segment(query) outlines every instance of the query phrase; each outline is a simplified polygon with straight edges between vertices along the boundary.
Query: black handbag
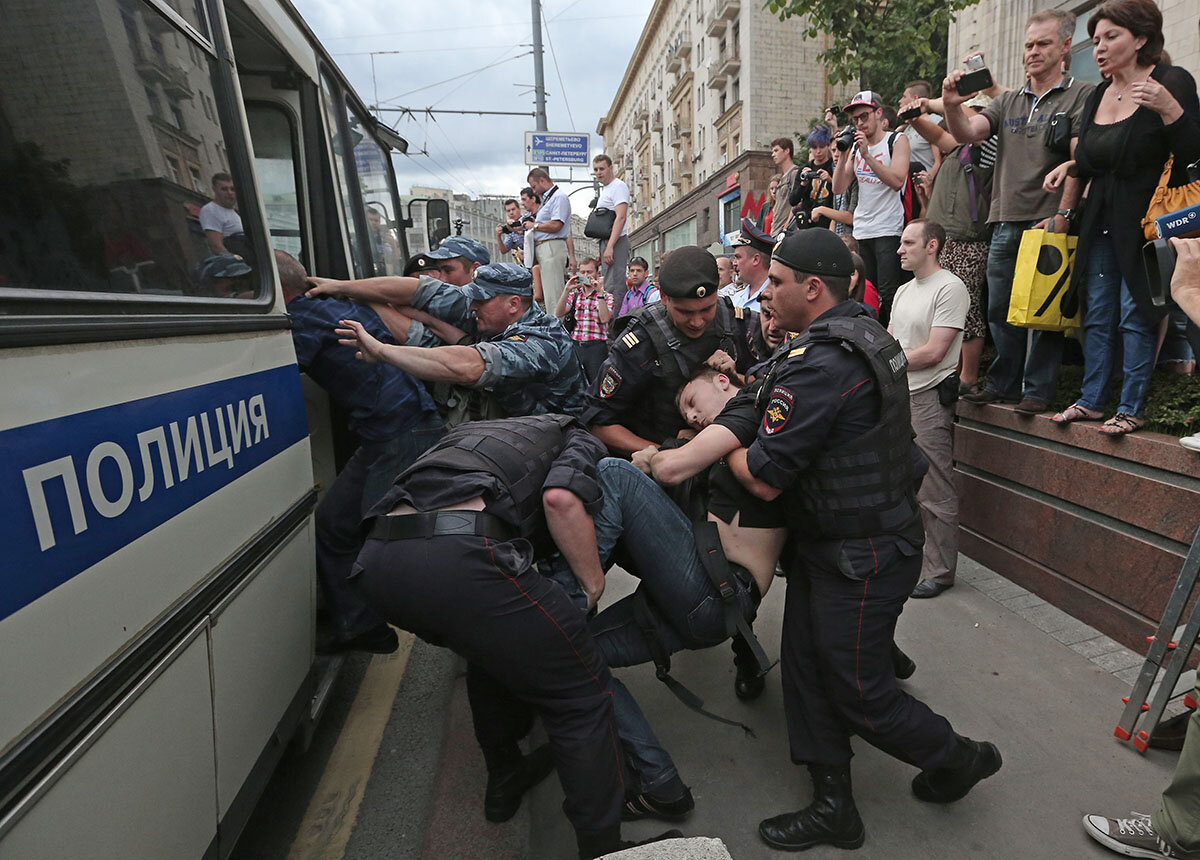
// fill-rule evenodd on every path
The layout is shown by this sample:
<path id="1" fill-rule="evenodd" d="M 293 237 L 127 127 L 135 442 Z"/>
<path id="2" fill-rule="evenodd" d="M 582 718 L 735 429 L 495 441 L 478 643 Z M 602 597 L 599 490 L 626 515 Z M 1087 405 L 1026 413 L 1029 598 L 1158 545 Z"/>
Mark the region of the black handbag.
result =
<path id="1" fill-rule="evenodd" d="M 615 223 L 616 211 L 606 208 L 594 208 L 589 215 L 584 230 L 585 237 L 601 240 L 606 240 L 610 238 Z"/>
<path id="2" fill-rule="evenodd" d="M 1046 128 L 1044 140 L 1044 146 L 1050 151 L 1060 155 L 1070 156 L 1071 126 L 1071 118 L 1069 114 L 1064 112 L 1058 112 L 1051 117 Z"/>

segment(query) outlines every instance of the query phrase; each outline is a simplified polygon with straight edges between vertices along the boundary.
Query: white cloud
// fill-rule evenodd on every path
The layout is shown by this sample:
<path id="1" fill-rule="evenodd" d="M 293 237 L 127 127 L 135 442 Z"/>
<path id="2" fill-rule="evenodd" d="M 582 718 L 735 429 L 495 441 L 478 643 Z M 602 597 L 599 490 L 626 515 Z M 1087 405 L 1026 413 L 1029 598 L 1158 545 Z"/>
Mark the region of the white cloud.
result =
<path id="1" fill-rule="evenodd" d="M 444 0 L 435 4 L 397 3 L 392 0 L 294 0 L 296 6 L 365 102 L 395 107 L 533 112 L 533 67 L 530 5 L 524 0 L 498 4 L 466 0 Z M 596 123 L 610 105 L 649 12 L 652 0 L 543 0 L 543 14 L 550 24 L 542 30 L 549 130 L 591 133 L 593 152 L 602 145 L 595 133 Z M 523 132 L 534 128 L 533 116 L 404 115 L 384 110 L 381 117 L 408 140 L 411 155 L 394 158 L 398 184 L 402 192 L 414 185 L 446 187 L 471 194 L 514 194 L 524 183 Z M 370 52 L 404 52 L 374 55 L 374 78 Z M 586 172 L 576 168 L 576 179 L 587 179 Z M 556 72 L 551 44 L 559 62 Z M 498 60 L 498 66 L 477 71 Z"/>

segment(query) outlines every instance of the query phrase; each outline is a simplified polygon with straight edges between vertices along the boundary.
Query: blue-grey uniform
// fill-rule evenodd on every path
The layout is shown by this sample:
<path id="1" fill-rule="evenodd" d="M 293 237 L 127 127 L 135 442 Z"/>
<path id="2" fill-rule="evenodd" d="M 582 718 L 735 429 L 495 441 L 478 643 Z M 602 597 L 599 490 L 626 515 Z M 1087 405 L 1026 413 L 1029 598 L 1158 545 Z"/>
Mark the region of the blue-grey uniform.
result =
<path id="1" fill-rule="evenodd" d="M 552 413 L 579 415 L 585 406 L 586 381 L 569 336 L 559 321 L 533 303 L 521 317 L 500 333 L 470 344 L 483 358 L 485 368 L 479 380 L 465 387 L 490 393 L 501 411 L 501 416 L 475 415 L 471 417 L 511 417 Z M 485 301 L 501 294 L 533 296 L 529 270 L 516 264 L 498 263 L 478 268 L 473 284 L 463 287 L 453 286 L 424 276 L 410 305 L 457 327 L 473 338 L 479 336 L 471 302 Z"/>

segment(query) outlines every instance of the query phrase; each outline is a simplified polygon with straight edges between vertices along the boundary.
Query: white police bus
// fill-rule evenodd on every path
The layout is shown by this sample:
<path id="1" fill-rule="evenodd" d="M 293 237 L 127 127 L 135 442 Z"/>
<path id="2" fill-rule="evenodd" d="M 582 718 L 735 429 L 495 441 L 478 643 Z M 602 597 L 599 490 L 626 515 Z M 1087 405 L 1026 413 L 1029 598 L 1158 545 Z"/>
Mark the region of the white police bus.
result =
<path id="1" fill-rule="evenodd" d="M 4 4 L 0 46 L 0 501 L 0 858 L 192 858 L 227 857 L 272 768 L 295 731 L 315 716 L 321 696 L 314 646 L 315 590 L 312 513 L 318 487 L 332 478 L 335 447 L 327 401 L 299 376 L 272 259 L 272 246 L 292 252 L 314 273 L 337 278 L 396 272 L 406 258 L 389 151 L 405 142 L 373 120 L 287 0 L 31 0 Z"/>

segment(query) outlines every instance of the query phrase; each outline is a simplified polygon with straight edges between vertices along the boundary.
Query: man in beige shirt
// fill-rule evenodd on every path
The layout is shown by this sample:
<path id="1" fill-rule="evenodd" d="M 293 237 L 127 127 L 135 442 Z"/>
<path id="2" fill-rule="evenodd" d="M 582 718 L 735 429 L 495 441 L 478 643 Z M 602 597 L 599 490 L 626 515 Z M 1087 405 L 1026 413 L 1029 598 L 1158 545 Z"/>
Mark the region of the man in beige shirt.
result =
<path id="1" fill-rule="evenodd" d="M 902 268 L 913 273 L 913 279 L 899 288 L 894 301 L 889 331 L 903 347 L 908 363 L 911 418 L 916 441 L 931 463 L 917 496 L 926 533 L 921 580 L 911 594 L 917 598 L 933 598 L 953 585 L 957 565 L 958 499 L 953 478 L 953 405 L 958 389 L 957 370 L 970 295 L 960 278 L 940 266 L 938 258 L 945 241 L 945 231 L 937 222 L 922 218 L 909 223 L 903 231 L 898 252 Z"/>

